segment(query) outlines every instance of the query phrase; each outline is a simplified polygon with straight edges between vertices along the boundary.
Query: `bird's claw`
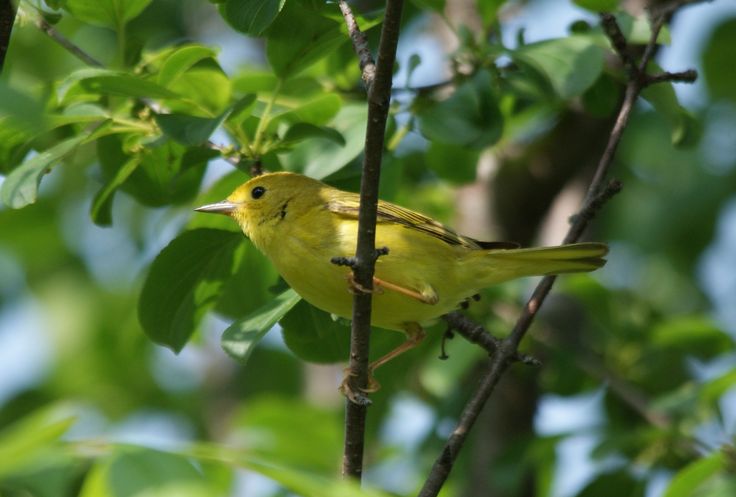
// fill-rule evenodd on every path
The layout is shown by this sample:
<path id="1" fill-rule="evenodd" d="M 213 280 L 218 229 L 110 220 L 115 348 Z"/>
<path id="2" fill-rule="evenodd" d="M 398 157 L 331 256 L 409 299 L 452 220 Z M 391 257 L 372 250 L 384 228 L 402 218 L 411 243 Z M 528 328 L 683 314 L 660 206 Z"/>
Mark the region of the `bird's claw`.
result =
<path id="1" fill-rule="evenodd" d="M 346 278 L 348 282 L 348 291 L 352 294 L 371 294 L 375 293 L 378 294 L 383 293 L 383 289 L 379 287 L 375 287 L 372 289 L 365 288 L 365 287 L 357 282 L 353 273 L 351 271 Z"/>
<path id="2" fill-rule="evenodd" d="M 348 368 L 344 368 L 344 376 L 338 390 L 354 404 L 367 406 L 371 404 L 371 401 L 366 394 L 377 392 L 380 388 L 380 384 L 374 379 L 372 368 L 369 368 L 368 373 L 367 385 L 364 389 L 359 387 L 353 388 L 351 381 L 355 374 Z"/>

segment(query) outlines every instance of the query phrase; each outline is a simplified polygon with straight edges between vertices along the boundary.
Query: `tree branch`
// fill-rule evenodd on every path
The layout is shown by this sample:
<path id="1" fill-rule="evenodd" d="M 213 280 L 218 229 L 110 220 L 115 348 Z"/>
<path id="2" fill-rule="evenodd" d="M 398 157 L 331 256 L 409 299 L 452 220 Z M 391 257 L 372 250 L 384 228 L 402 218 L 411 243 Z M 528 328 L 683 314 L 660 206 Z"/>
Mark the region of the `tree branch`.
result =
<path id="1" fill-rule="evenodd" d="M 496 344 L 496 351 L 489 362 L 476 391 L 464 408 L 457 426 L 448 439 L 440 455 L 436 460 L 418 497 L 433 497 L 438 494 L 449 474 L 470 430 L 477 419 L 483 407 L 508 366 L 517 359 L 519 343 L 527 332 L 540 308 L 550 291 L 556 278 L 555 276 L 547 276 L 542 279 L 527 302 L 510 335 L 505 339 Z M 646 78 L 642 77 L 653 54 L 657 38 L 665 17 L 659 16 L 653 20 L 652 36 L 647 45 L 643 57 L 638 66 L 628 59 L 628 50 L 617 40 L 612 39 L 612 43 L 624 64 L 637 69 L 631 72 L 624 99 L 605 149 L 602 155 L 580 211 L 570 219 L 572 223 L 562 243 L 573 243 L 579 239 L 592 219 L 603 204 L 620 190 L 620 183 L 613 181 L 604 186 L 604 182 L 612 163 L 616 151 L 636 101 L 641 91 L 647 84 Z M 615 18 L 609 14 L 602 14 L 602 23 L 616 23 Z M 613 30 L 605 30 L 617 36 Z M 616 30 L 620 33 L 617 25 Z"/>
<path id="2" fill-rule="evenodd" d="M 17 5 L 14 5 L 11 0 L 0 0 L 0 74 L 2 71 L 6 55 L 8 50 L 10 39 L 17 11 Z"/>
<path id="3" fill-rule="evenodd" d="M 362 72 L 361 76 L 366 86 L 369 93 L 376 75 L 376 66 L 369 48 L 366 36 L 360 29 L 353 13 L 351 9 L 345 0 L 339 0 L 338 4 L 347 25 L 349 35 L 352 41 L 355 52 L 358 55 L 360 68 Z"/>
<path id="4" fill-rule="evenodd" d="M 357 245 L 353 270 L 356 284 L 371 290 L 376 256 L 375 237 L 380 169 L 384 146 L 385 128 L 389 110 L 393 71 L 399 34 L 403 0 L 387 0 L 379 45 L 375 76 L 368 88 L 368 115 L 361 186 Z M 364 391 L 368 383 L 368 368 L 371 306 L 372 302 L 370 293 L 359 293 L 354 296 L 353 307 L 349 366 L 350 386 L 354 392 Z M 345 436 L 342 471 L 344 476 L 360 479 L 362 475 L 367 398 L 362 402 L 346 401 Z M 360 50 L 356 47 L 360 58 Z"/>

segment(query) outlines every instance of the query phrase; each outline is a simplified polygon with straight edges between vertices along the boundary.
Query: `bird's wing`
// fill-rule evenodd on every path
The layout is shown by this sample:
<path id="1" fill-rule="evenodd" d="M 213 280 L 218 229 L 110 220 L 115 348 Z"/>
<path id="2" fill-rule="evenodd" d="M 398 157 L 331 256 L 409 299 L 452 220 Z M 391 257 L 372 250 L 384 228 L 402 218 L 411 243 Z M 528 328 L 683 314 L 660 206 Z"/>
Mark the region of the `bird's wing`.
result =
<path id="1" fill-rule="evenodd" d="M 520 246 L 513 242 L 481 242 L 469 237 L 460 235 L 451 229 L 429 217 L 419 213 L 389 202 L 379 201 L 377 212 L 377 223 L 392 223 L 401 225 L 407 228 L 421 232 L 436 238 L 450 245 L 459 245 L 471 249 L 507 249 L 516 248 Z M 336 197 L 330 200 L 327 205 L 328 210 L 341 216 L 356 219 L 358 218 L 359 204 L 359 197 L 353 194 Z"/>

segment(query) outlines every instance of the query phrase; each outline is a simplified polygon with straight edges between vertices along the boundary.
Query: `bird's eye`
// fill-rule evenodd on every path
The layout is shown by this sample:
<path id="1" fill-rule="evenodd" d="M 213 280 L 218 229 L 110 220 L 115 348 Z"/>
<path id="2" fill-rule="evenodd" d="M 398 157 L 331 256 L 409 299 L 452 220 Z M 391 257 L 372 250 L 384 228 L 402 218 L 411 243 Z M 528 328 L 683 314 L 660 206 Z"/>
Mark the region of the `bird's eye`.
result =
<path id="1" fill-rule="evenodd" d="M 252 188 L 251 195 L 253 199 L 258 199 L 263 196 L 266 191 L 267 190 L 263 187 L 259 186 Z"/>

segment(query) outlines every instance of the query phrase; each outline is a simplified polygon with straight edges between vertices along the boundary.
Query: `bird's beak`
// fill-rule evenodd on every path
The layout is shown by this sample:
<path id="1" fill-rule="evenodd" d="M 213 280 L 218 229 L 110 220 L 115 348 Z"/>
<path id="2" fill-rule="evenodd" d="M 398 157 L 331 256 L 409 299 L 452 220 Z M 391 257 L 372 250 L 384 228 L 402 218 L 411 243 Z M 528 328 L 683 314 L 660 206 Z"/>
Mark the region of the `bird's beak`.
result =
<path id="1" fill-rule="evenodd" d="M 231 215 L 237 208 L 237 204 L 230 202 L 226 201 L 216 202 L 218 203 L 209 204 L 193 209 L 196 211 L 210 213 L 214 213 L 227 215 Z"/>

